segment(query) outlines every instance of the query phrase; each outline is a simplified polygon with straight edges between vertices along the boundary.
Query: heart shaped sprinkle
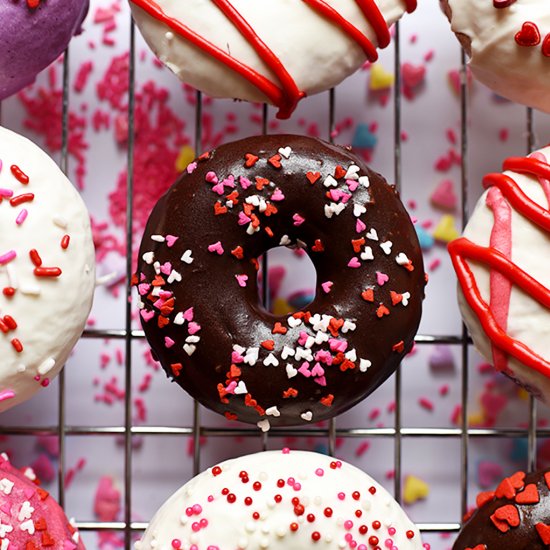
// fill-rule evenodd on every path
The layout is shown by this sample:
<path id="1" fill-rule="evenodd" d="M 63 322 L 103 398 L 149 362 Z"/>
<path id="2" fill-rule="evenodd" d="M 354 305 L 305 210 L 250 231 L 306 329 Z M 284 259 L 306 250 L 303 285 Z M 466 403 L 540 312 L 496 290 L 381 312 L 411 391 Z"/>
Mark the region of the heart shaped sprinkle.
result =
<path id="1" fill-rule="evenodd" d="M 539 45 L 541 41 L 541 37 L 540 32 L 536 24 L 532 22 L 528 21 L 523 23 L 522 28 L 515 36 L 515 40 L 518 45 L 524 47 L 533 47 Z"/>

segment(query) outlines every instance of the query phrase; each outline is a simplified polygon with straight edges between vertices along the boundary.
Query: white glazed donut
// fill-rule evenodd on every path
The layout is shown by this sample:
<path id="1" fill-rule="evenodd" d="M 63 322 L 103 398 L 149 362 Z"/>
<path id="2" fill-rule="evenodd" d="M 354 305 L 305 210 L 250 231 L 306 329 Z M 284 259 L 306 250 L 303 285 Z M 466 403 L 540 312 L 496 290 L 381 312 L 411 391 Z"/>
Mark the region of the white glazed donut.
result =
<path id="1" fill-rule="evenodd" d="M 480 353 L 500 371 L 512 378 L 545 403 L 550 404 L 550 167 L 550 146 L 523 158 L 514 158 L 504 161 L 505 174 L 489 174 L 484 180 L 487 190 L 480 199 L 467 225 L 463 237 L 450 244 L 449 248 L 459 279 L 459 302 L 464 320 Z"/>
<path id="2" fill-rule="evenodd" d="M 328 550 L 351 548 L 362 550 L 378 548 L 398 548 L 402 550 L 423 549 L 419 532 L 390 494 L 375 481 L 356 467 L 321 454 L 284 449 L 253 454 L 226 461 L 198 475 L 172 495 L 156 513 L 141 541 L 136 543 L 135 550 L 226 550 L 262 549 L 279 550 L 302 550 L 317 545 Z"/>
<path id="3" fill-rule="evenodd" d="M 442 0 L 453 30 L 457 35 L 471 58 L 469 64 L 475 77 L 498 94 L 513 101 L 539 109 L 550 113 L 550 2 L 546 0 Z"/>
<path id="4" fill-rule="evenodd" d="M 413 11 L 417 0 L 271 0 L 267 3 L 251 0 L 130 0 L 134 18 L 148 44 L 164 63 L 184 81 L 212 96 L 267 102 L 278 106 L 280 119 L 288 117 L 301 97 L 329 89 L 357 70 L 367 59 L 376 60 L 376 46 L 385 47 L 390 39 L 388 27 L 400 18 L 405 11 Z M 243 77 L 245 73 L 254 76 L 250 79 Z"/>
<path id="5" fill-rule="evenodd" d="M 91 307 L 95 281 L 95 256 L 88 212 L 79 194 L 52 159 L 31 141 L 0 126 L 0 296 L 0 412 L 27 399 L 57 375 L 82 332 Z"/>

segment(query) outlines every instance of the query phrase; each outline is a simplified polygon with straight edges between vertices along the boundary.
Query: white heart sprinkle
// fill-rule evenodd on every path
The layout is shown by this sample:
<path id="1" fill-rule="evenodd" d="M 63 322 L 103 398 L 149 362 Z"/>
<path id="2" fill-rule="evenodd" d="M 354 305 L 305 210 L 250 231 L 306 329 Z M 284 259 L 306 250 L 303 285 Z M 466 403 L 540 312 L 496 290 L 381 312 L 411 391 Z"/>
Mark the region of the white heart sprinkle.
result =
<path id="1" fill-rule="evenodd" d="M 307 411 L 303 413 L 299 416 L 305 421 L 310 422 L 312 419 L 313 415 L 311 411 Z"/>
<path id="2" fill-rule="evenodd" d="M 168 283 L 170 284 L 174 282 L 174 281 L 179 282 L 181 282 L 182 278 L 181 274 L 175 270 L 172 270 L 167 280 Z"/>
<path id="3" fill-rule="evenodd" d="M 366 235 L 367 238 L 371 240 L 378 241 L 378 236 L 377 231 L 373 228 L 371 228 Z"/>
<path id="4" fill-rule="evenodd" d="M 387 256 L 388 255 L 392 252 L 391 251 L 393 244 L 391 241 L 387 241 L 380 243 L 380 247 L 384 252 Z"/>
<path id="5" fill-rule="evenodd" d="M 399 253 L 397 257 L 396 258 L 396 262 L 400 265 L 407 265 L 411 262 L 410 261 L 407 256 L 403 253 Z"/>
<path id="6" fill-rule="evenodd" d="M 357 204 L 354 205 L 353 213 L 355 217 L 359 217 L 363 214 L 366 213 L 366 209 L 363 205 Z"/>
<path id="7" fill-rule="evenodd" d="M 195 351 L 197 346 L 190 344 L 185 343 L 183 347 L 184 351 L 186 352 L 188 356 L 191 356 Z"/>
<path id="8" fill-rule="evenodd" d="M 316 333 L 315 340 L 315 344 L 319 345 L 326 342 L 330 339 L 330 335 L 328 333 L 320 331 Z"/>
<path id="9" fill-rule="evenodd" d="M 338 203 L 334 205 L 333 210 L 335 215 L 339 215 L 346 207 L 346 204 L 344 203 Z"/>
<path id="10" fill-rule="evenodd" d="M 259 348 L 249 348 L 244 358 L 244 362 L 250 365 L 251 366 L 255 365 L 258 359 L 259 355 Z"/>
<path id="11" fill-rule="evenodd" d="M 290 146 L 289 146 L 282 148 L 284 147 L 279 148 L 278 153 L 282 156 L 287 159 L 289 158 L 292 152 L 292 150 Z"/>
<path id="12" fill-rule="evenodd" d="M 347 333 L 348 331 L 352 331 L 352 332 L 356 330 L 356 324 L 353 322 L 349 320 L 345 320 L 341 330 L 342 330 L 343 333 Z"/>
<path id="13" fill-rule="evenodd" d="M 183 325 L 185 321 L 184 317 L 183 312 L 178 312 L 175 317 L 173 321 L 173 324 L 179 325 Z"/>
<path id="14" fill-rule="evenodd" d="M 360 177 L 359 178 L 359 183 L 366 188 L 368 188 L 370 185 L 370 181 L 368 177 L 369 176 L 362 176 Z"/>
<path id="15" fill-rule="evenodd" d="M 165 241 L 165 237 L 161 235 L 151 235 L 151 240 L 161 243 Z"/>
<path id="16" fill-rule="evenodd" d="M 335 180 L 333 176 L 329 175 L 324 181 L 324 186 L 328 188 L 329 187 L 336 187 L 338 184 L 336 180 Z"/>
<path id="17" fill-rule="evenodd" d="M 410 297 L 411 296 L 409 292 L 406 292 L 402 294 L 402 302 L 401 300 L 402 305 L 406 307 L 408 305 Z"/>
<path id="18" fill-rule="evenodd" d="M 344 179 L 348 180 L 357 180 L 358 178 L 359 167 L 356 165 L 351 164 L 344 177 Z"/>
<path id="19" fill-rule="evenodd" d="M 263 364 L 266 366 L 278 366 L 279 362 L 273 353 L 269 353 L 269 355 L 263 360 Z"/>
<path id="20" fill-rule="evenodd" d="M 184 252 L 184 253 L 181 257 L 181 261 L 186 262 L 184 263 L 190 264 L 193 262 L 192 251 L 189 249 Z"/>
<path id="21" fill-rule="evenodd" d="M 333 205 L 336 203 L 332 203 L 329 205 L 325 205 L 324 208 L 324 212 L 326 217 L 330 219 L 333 215 L 334 213 Z"/>
<path id="22" fill-rule="evenodd" d="M 286 365 L 286 372 L 287 376 L 289 379 L 292 378 L 298 374 L 298 370 L 296 369 L 295 369 L 290 363 Z"/>
<path id="23" fill-rule="evenodd" d="M 365 246 L 363 251 L 360 256 L 362 260 L 373 260 L 374 258 L 373 252 L 371 247 L 367 246 Z"/>
<path id="24" fill-rule="evenodd" d="M 279 417 L 281 413 L 280 412 L 276 406 L 271 406 L 273 407 L 270 407 L 265 410 L 265 414 L 269 416 Z"/>
<path id="25" fill-rule="evenodd" d="M 294 356 L 296 354 L 295 353 L 294 349 L 289 347 L 285 345 L 283 348 L 281 355 L 281 357 L 284 361 L 285 360 L 290 356 Z"/>
<path id="26" fill-rule="evenodd" d="M 187 337 L 186 336 L 185 342 L 190 344 L 194 344 L 199 342 L 200 341 L 200 337 L 196 335 L 191 335 Z"/>
<path id="27" fill-rule="evenodd" d="M 361 372 L 365 372 L 370 368 L 372 364 L 369 360 L 361 358 L 360 361 L 360 365 L 359 367 Z"/>
<path id="28" fill-rule="evenodd" d="M 355 348 L 345 353 L 346 360 L 347 359 L 351 361 L 354 362 L 357 360 L 357 356 Z"/>
<path id="29" fill-rule="evenodd" d="M 150 251 L 151 252 L 147 252 L 142 255 L 142 259 L 149 265 L 153 263 L 154 259 L 154 252 Z"/>
<path id="30" fill-rule="evenodd" d="M 287 321 L 288 325 L 292 328 L 294 328 L 298 326 L 302 323 L 302 320 L 301 319 L 290 316 Z"/>
<path id="31" fill-rule="evenodd" d="M 270 425 L 269 420 L 265 419 L 264 419 L 257 422 L 257 426 L 261 429 L 262 432 L 266 432 L 269 431 L 270 427 Z"/>
<path id="32" fill-rule="evenodd" d="M 291 240 L 288 236 L 289 235 L 283 235 L 280 241 L 279 245 L 282 246 L 286 246 L 290 245 L 292 241 Z"/>
<path id="33" fill-rule="evenodd" d="M 235 395 L 239 395 L 249 393 L 245 384 L 241 379 L 237 385 L 234 390 Z"/>
<path id="34" fill-rule="evenodd" d="M 233 346 L 233 350 L 237 352 L 240 356 L 241 355 L 245 352 L 246 348 L 241 346 L 237 344 L 234 344 Z"/>

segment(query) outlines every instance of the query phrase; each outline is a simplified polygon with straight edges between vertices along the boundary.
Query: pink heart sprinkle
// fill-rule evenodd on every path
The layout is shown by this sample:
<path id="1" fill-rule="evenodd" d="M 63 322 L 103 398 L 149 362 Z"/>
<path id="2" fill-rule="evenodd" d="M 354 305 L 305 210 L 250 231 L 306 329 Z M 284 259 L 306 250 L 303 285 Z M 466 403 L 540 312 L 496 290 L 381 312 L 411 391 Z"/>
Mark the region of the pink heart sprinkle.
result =
<path id="1" fill-rule="evenodd" d="M 239 212 L 238 220 L 238 224 L 241 225 L 245 225 L 251 222 L 251 218 L 247 216 L 246 216 L 243 211 Z"/>
<path id="2" fill-rule="evenodd" d="M 213 183 L 217 184 L 219 180 L 215 172 L 211 171 L 210 171 L 206 174 L 205 178 L 208 183 Z"/>
<path id="3" fill-rule="evenodd" d="M 341 197 L 343 193 L 342 192 L 340 189 L 331 189 L 329 193 L 330 197 L 333 201 L 338 201 Z"/>
<path id="4" fill-rule="evenodd" d="M 186 170 L 188 174 L 192 174 L 195 170 L 197 168 L 197 164 L 196 162 L 192 162 L 187 166 Z"/>
<path id="5" fill-rule="evenodd" d="M 170 235 L 166 235 L 165 239 L 168 247 L 172 247 L 178 239 L 178 237 L 176 236 Z"/>
<path id="6" fill-rule="evenodd" d="M 244 359 L 242 355 L 235 351 L 232 352 L 232 357 L 231 359 L 232 363 L 238 364 L 244 362 Z"/>
<path id="7" fill-rule="evenodd" d="M 222 255 L 224 252 L 224 250 L 222 246 L 220 241 L 217 242 L 212 244 L 208 246 L 208 251 L 212 253 L 212 252 L 216 252 L 218 255 Z"/>
<path id="8" fill-rule="evenodd" d="M 359 219 L 357 219 L 356 224 L 356 231 L 357 233 L 361 233 L 366 230 L 366 225 Z"/>
<path id="9" fill-rule="evenodd" d="M 175 343 L 175 341 L 174 340 L 167 336 L 165 336 L 165 347 L 167 348 L 171 348 Z"/>
<path id="10" fill-rule="evenodd" d="M 237 385 L 237 382 L 235 381 L 231 381 L 225 389 L 226 392 L 232 394 L 234 394 L 234 391 Z"/>
<path id="11" fill-rule="evenodd" d="M 385 283 L 389 281 L 389 276 L 384 273 L 380 272 L 377 271 L 376 274 L 377 282 L 379 286 L 383 286 Z"/>
<path id="12" fill-rule="evenodd" d="M 341 197 L 341 201 L 344 205 L 345 204 L 349 201 L 352 196 L 353 195 L 343 192 Z"/>
<path id="13" fill-rule="evenodd" d="M 243 176 L 240 176 L 239 180 L 241 187 L 245 190 L 252 185 L 252 182 L 247 178 Z"/>
<path id="14" fill-rule="evenodd" d="M 298 342 L 300 346 L 304 346 L 307 340 L 309 335 L 304 331 L 300 331 L 300 335 L 298 341 Z"/>
<path id="15" fill-rule="evenodd" d="M 201 330 L 201 326 L 198 323 L 194 322 L 189 322 L 188 327 L 188 332 L 191 336 L 192 335 L 200 331 Z"/>
<path id="16" fill-rule="evenodd" d="M 212 191 L 216 193 L 221 196 L 222 195 L 224 194 L 224 189 L 223 182 L 220 182 L 212 187 Z"/>
<path id="17" fill-rule="evenodd" d="M 309 365 L 310 366 L 308 362 L 305 362 L 299 367 L 298 372 L 307 378 L 311 377 L 311 373 L 309 369 Z"/>
<path id="18" fill-rule="evenodd" d="M 240 275 L 235 275 L 235 277 L 240 287 L 246 287 L 246 283 L 248 279 L 248 276 L 244 274 Z"/>
<path id="19" fill-rule="evenodd" d="M 138 286 L 138 291 L 141 296 L 142 296 L 148 293 L 151 286 L 150 284 L 146 283 L 140 283 Z"/>
<path id="20" fill-rule="evenodd" d="M 361 264 L 357 257 L 353 257 L 348 263 L 348 267 L 353 268 L 358 268 L 362 265 Z"/>
<path id="21" fill-rule="evenodd" d="M 281 201 L 285 199 L 285 197 L 281 190 L 278 187 L 273 193 L 271 196 L 271 200 L 274 201 Z"/>
<path id="22" fill-rule="evenodd" d="M 326 386 L 326 378 L 323 376 L 313 379 L 318 384 L 322 386 Z"/>
<path id="23" fill-rule="evenodd" d="M 322 286 L 323 291 L 328 294 L 330 292 L 333 285 L 333 283 L 332 281 L 329 281 L 322 283 L 321 288 Z"/>
<path id="24" fill-rule="evenodd" d="M 222 185 L 223 185 L 230 188 L 235 188 L 234 176 L 232 175 L 231 175 L 226 178 L 226 179 L 222 181 Z"/>
<path id="25" fill-rule="evenodd" d="M 319 363 L 316 363 L 312 369 L 311 370 L 311 375 L 316 377 L 321 376 L 323 376 L 325 372 L 324 370 Z"/>
<path id="26" fill-rule="evenodd" d="M 299 226 L 304 223 L 305 219 L 297 213 L 293 215 L 294 226 Z"/>
<path id="27" fill-rule="evenodd" d="M 169 276 L 172 270 L 172 267 L 170 262 L 165 262 L 160 268 L 160 271 L 164 274 Z"/>
<path id="28" fill-rule="evenodd" d="M 351 192 L 354 192 L 357 188 L 359 184 L 360 183 L 356 180 L 346 180 L 346 184 Z"/>
<path id="29" fill-rule="evenodd" d="M 139 311 L 142 318 L 145 322 L 147 322 L 152 319 L 155 315 L 155 312 L 153 311 L 148 311 L 143 309 Z"/>
<path id="30" fill-rule="evenodd" d="M 191 307 L 186 310 L 185 310 L 183 314 L 183 318 L 189 322 L 190 322 L 193 320 L 194 316 L 194 309 L 195 308 Z"/>

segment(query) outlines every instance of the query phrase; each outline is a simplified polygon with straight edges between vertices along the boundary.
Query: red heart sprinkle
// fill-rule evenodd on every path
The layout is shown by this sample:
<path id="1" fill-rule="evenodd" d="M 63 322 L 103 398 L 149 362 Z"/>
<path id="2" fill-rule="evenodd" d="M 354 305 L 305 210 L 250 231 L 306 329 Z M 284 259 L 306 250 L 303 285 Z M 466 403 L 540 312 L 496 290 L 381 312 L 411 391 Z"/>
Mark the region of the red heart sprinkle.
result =
<path id="1" fill-rule="evenodd" d="M 393 307 L 394 306 L 402 302 L 403 298 L 403 295 L 395 292 L 394 291 L 390 291 L 390 295 L 392 303 Z"/>
<path id="2" fill-rule="evenodd" d="M 42 532 L 42 538 L 41 542 L 43 547 L 50 547 L 54 546 L 55 542 L 55 540 L 48 532 L 44 532 L 43 534 Z"/>
<path id="3" fill-rule="evenodd" d="M 288 330 L 287 328 L 283 326 L 280 322 L 276 322 L 272 331 L 273 334 L 286 334 Z"/>
<path id="4" fill-rule="evenodd" d="M 398 352 L 398 353 L 402 353 L 404 350 L 404 343 L 402 340 L 392 346 L 392 350 Z"/>
<path id="5" fill-rule="evenodd" d="M 509 479 L 511 483 L 514 488 L 519 490 L 520 489 L 524 486 L 525 472 L 521 471 L 519 471 L 510 476 Z"/>
<path id="6" fill-rule="evenodd" d="M 537 488 L 535 484 L 529 484 L 525 486 L 524 490 L 516 495 L 515 500 L 518 504 L 535 504 L 540 501 L 540 497 Z"/>
<path id="7" fill-rule="evenodd" d="M 229 376 L 231 378 L 238 378 L 240 377 L 242 372 L 241 369 L 234 364 L 233 363 L 230 367 Z"/>
<path id="8" fill-rule="evenodd" d="M 332 318 L 329 323 L 329 330 L 335 338 L 339 335 L 338 334 L 339 329 L 343 326 L 345 320 L 341 319 Z"/>
<path id="9" fill-rule="evenodd" d="M 231 250 L 231 254 L 236 258 L 240 260 L 243 259 L 243 249 L 241 246 L 237 246 L 235 249 Z"/>
<path id="10" fill-rule="evenodd" d="M 390 312 L 387 307 L 382 304 L 377 308 L 376 314 L 378 318 L 381 318 L 385 315 L 389 315 L 391 313 Z"/>
<path id="11" fill-rule="evenodd" d="M 545 481 L 548 488 L 550 489 L 550 471 L 544 474 Z"/>
<path id="12" fill-rule="evenodd" d="M 245 156 L 245 167 L 250 168 L 259 160 L 259 157 L 248 152 Z"/>
<path id="13" fill-rule="evenodd" d="M 504 478 L 501 482 L 496 489 L 495 494 L 497 498 L 503 498 L 512 499 L 515 497 L 516 491 L 509 478 Z"/>
<path id="14" fill-rule="evenodd" d="M 214 204 L 214 212 L 216 216 L 219 215 L 227 213 L 228 209 L 224 206 L 223 206 L 219 201 Z"/>
<path id="15" fill-rule="evenodd" d="M 238 418 L 236 414 L 226 411 L 224 414 L 227 420 L 237 420 L 237 418 Z"/>
<path id="16" fill-rule="evenodd" d="M 307 172 L 306 177 L 311 184 L 315 184 L 319 179 L 321 176 L 322 175 L 318 172 Z"/>
<path id="17" fill-rule="evenodd" d="M 158 327 L 161 328 L 162 328 L 170 323 L 169 319 L 161 315 L 159 315 L 158 320 Z"/>
<path id="18" fill-rule="evenodd" d="M 523 47 L 533 47 L 538 45 L 541 41 L 541 36 L 538 28 L 536 24 L 532 22 L 528 21 L 523 23 L 522 29 L 515 35 L 515 40 L 517 44 Z"/>
<path id="19" fill-rule="evenodd" d="M 46 531 L 47 527 L 47 525 L 46 521 L 44 517 L 42 517 L 37 520 L 34 521 L 34 526 L 36 531 Z"/>
<path id="20" fill-rule="evenodd" d="M 314 244 L 312 247 L 312 251 L 317 252 L 323 252 L 324 250 L 324 246 L 321 240 L 320 239 L 316 239 Z"/>
<path id="21" fill-rule="evenodd" d="M 495 495 L 495 493 L 491 491 L 492 492 L 482 492 L 477 495 L 476 501 L 476 505 L 479 509 L 480 508 L 485 504 L 493 499 Z"/>
<path id="22" fill-rule="evenodd" d="M 361 293 L 362 298 L 366 301 L 369 302 L 373 302 L 374 300 L 374 292 L 372 288 L 368 288 Z"/>
<path id="23" fill-rule="evenodd" d="M 176 363 L 170 365 L 172 372 L 175 377 L 178 377 L 183 367 L 184 366 L 180 363 Z"/>
<path id="24" fill-rule="evenodd" d="M 339 165 L 335 167 L 334 177 L 337 181 L 338 180 L 344 177 L 346 173 L 346 170 L 345 170 Z"/>
<path id="25" fill-rule="evenodd" d="M 352 245 L 355 253 L 360 253 L 362 247 L 365 243 L 366 242 L 364 238 L 360 238 L 360 239 L 351 240 Z"/>
<path id="26" fill-rule="evenodd" d="M 334 395 L 332 394 L 327 395 L 327 396 L 320 399 L 320 403 L 323 405 L 328 407 L 331 406 L 334 398 Z"/>
<path id="27" fill-rule="evenodd" d="M 546 57 L 550 57 L 550 33 L 548 34 L 547 34 L 543 41 L 542 46 L 542 54 Z"/>
<path id="28" fill-rule="evenodd" d="M 486 545 L 484 544 L 480 544 L 472 548 L 467 548 L 464 550 L 486 550 Z"/>
<path id="29" fill-rule="evenodd" d="M 494 514 L 497 519 L 503 521 L 507 523 L 512 527 L 517 527 L 520 523 L 520 519 L 518 510 L 515 505 L 509 504 L 500 507 L 496 509 Z"/>
<path id="30" fill-rule="evenodd" d="M 544 545 L 550 545 L 550 526 L 543 523 L 536 523 L 535 527 Z"/>
<path id="31" fill-rule="evenodd" d="M 268 179 L 261 177 L 256 177 L 255 179 L 256 183 L 256 187 L 259 191 L 263 190 L 264 186 L 268 185 L 270 183 Z"/>
<path id="32" fill-rule="evenodd" d="M 503 533 L 505 533 L 510 530 L 510 527 L 507 522 L 500 520 L 499 520 L 494 514 L 490 516 L 490 518 L 492 522 L 497 529 Z"/>
<path id="33" fill-rule="evenodd" d="M 268 161 L 273 167 L 278 169 L 279 168 L 281 167 L 281 158 L 282 158 L 280 154 L 277 154 L 268 159 Z"/>
<path id="34" fill-rule="evenodd" d="M 273 351 L 274 347 L 275 344 L 273 340 L 264 340 L 266 341 L 262 341 L 260 345 L 265 349 L 270 350 L 268 351 Z"/>

